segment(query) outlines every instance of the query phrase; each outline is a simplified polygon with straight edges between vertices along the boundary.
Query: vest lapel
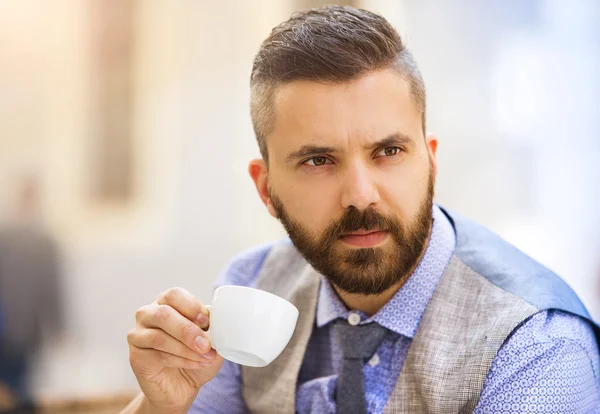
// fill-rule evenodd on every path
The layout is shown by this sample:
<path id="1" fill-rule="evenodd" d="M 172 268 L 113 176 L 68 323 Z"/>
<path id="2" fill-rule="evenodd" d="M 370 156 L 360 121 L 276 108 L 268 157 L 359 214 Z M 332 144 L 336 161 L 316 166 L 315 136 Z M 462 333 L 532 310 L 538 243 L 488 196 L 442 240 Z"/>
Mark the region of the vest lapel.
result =
<path id="1" fill-rule="evenodd" d="M 280 356 L 268 366 L 261 368 L 242 367 L 243 396 L 250 411 L 254 413 L 295 413 L 295 399 L 297 380 L 304 355 L 314 325 L 320 278 L 319 274 L 305 261 L 290 243 L 275 245 L 265 260 L 258 278 L 256 287 L 284 298 L 294 304 L 299 309 L 299 318 L 293 335 L 289 343 Z"/>
<path id="2" fill-rule="evenodd" d="M 397 383 L 383 413 L 471 413 L 476 406 L 491 364 L 504 340 L 522 321 L 536 313 L 537 309 L 520 298 L 497 287 L 453 256 L 441 279 L 421 320 Z"/>

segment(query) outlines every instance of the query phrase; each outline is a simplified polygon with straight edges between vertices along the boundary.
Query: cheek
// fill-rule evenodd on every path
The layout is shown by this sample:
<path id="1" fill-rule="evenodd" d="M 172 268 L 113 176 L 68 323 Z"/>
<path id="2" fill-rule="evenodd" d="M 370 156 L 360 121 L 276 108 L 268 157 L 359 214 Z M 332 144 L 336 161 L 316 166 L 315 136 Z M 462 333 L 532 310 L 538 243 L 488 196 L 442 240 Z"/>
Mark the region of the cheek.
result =
<path id="1" fill-rule="evenodd" d="M 339 218 L 342 213 L 339 198 L 339 193 L 333 180 L 326 179 L 314 180 L 310 182 L 304 182 L 288 178 L 273 183 L 273 188 L 274 192 L 280 199 L 288 215 L 314 234 L 319 234 L 334 220 Z"/>
<path id="2" fill-rule="evenodd" d="M 416 168 L 407 168 L 391 175 L 387 174 L 385 178 L 380 180 L 380 195 L 383 204 L 388 206 L 402 221 L 406 223 L 412 221 L 418 212 L 422 202 L 426 196 L 428 188 L 428 169 Z"/>

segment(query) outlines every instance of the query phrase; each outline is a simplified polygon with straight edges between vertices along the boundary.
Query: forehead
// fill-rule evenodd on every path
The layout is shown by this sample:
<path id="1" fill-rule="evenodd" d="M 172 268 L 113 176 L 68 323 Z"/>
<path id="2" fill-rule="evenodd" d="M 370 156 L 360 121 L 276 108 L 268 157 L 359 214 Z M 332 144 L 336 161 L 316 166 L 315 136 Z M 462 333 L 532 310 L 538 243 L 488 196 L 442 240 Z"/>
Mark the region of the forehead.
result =
<path id="1" fill-rule="evenodd" d="M 411 137 L 415 140 L 422 135 L 421 115 L 411 96 L 410 85 L 401 75 L 391 69 L 369 73 L 357 79 L 348 82 L 335 84 L 303 80 L 294 81 L 281 86 L 275 91 L 274 98 L 275 123 L 272 132 L 268 138 L 268 147 L 276 151 L 288 149 L 295 146 L 311 144 L 346 145 L 356 142 L 364 143 L 381 139 L 392 133 L 400 132 Z"/>

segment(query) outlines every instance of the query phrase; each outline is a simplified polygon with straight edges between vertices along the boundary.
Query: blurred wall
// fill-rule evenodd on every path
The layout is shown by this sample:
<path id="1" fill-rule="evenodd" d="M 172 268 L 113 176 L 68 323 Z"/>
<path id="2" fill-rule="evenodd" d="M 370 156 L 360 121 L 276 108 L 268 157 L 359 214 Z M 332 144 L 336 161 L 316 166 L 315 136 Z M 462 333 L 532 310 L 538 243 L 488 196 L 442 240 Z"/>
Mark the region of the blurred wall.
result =
<path id="1" fill-rule="evenodd" d="M 212 283 L 234 252 L 284 234 L 264 210 L 246 172 L 247 161 L 258 154 L 248 114 L 249 76 L 253 57 L 268 31 L 304 3 L 261 0 L 250 2 L 231 1 L 211 2 L 186 0 L 168 2 L 134 1 L 133 113 L 132 128 L 135 191 L 129 203 L 99 203 L 87 196 L 88 164 L 95 153 L 90 148 L 91 99 L 94 81 L 89 52 L 89 20 L 95 18 L 87 3 L 67 0 L 42 3 L 29 0 L 0 2 L 0 60 L 0 216 L 8 217 L 14 178 L 23 171 L 40 170 L 45 187 L 44 210 L 46 222 L 64 245 L 64 280 L 68 309 L 67 331 L 61 343 L 50 344 L 42 353 L 35 383 L 38 393 L 66 395 L 84 395 L 137 387 L 128 362 L 126 332 L 134 326 L 134 311 L 170 286 L 181 285 L 209 303 Z M 361 4 L 384 15 L 398 27 L 419 62 L 428 88 L 428 126 L 440 136 L 438 201 L 487 225 L 559 273 L 575 288 L 595 316 L 600 318 L 600 304 L 596 282 L 600 268 L 599 209 L 600 150 L 599 3 L 594 1 L 472 2 L 362 0 Z"/>
<path id="2" fill-rule="evenodd" d="M 205 2 L 185 1 L 164 3 L 145 1 L 135 2 L 134 113 L 135 170 L 136 191 L 132 202 L 124 204 L 97 204 L 86 195 L 89 154 L 89 104 L 93 82 L 87 40 L 91 13 L 85 3 L 67 0 L 45 3 L 27 1 L 0 3 L 2 43 L 10 45 L 2 60 L 1 86 L 3 91 L 0 178 L 2 183 L 0 199 L 8 200 L 15 189 L 12 183 L 23 171 L 41 171 L 45 188 L 44 212 L 47 223 L 64 245 L 64 278 L 67 301 L 67 332 L 61 343 L 52 344 L 41 354 L 35 386 L 43 394 L 86 395 L 137 386 L 129 367 L 126 334 L 133 326 L 135 309 L 153 300 L 159 292 L 173 285 L 182 285 L 210 303 L 212 282 L 233 254 L 246 247 L 284 234 L 263 210 L 246 171 L 247 161 L 258 154 L 248 115 L 248 84 L 253 55 L 272 27 L 289 16 L 292 11 L 273 2 Z M 6 217 L 10 210 L 10 202 L 2 210 Z"/>

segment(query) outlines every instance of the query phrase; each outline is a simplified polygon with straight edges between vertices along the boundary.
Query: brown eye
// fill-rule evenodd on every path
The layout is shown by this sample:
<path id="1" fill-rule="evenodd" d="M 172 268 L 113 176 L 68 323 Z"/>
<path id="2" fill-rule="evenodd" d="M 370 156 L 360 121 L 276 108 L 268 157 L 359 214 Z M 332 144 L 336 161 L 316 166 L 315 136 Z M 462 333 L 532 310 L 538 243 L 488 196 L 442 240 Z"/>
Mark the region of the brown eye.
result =
<path id="1" fill-rule="evenodd" d="M 387 156 L 393 156 L 398 154 L 399 150 L 399 148 L 397 147 L 388 147 L 384 149 L 384 154 Z"/>
<path id="2" fill-rule="evenodd" d="M 325 157 L 314 157 L 309 160 L 306 162 L 310 165 L 317 166 L 321 166 L 326 164 L 327 162 L 327 158 Z"/>

